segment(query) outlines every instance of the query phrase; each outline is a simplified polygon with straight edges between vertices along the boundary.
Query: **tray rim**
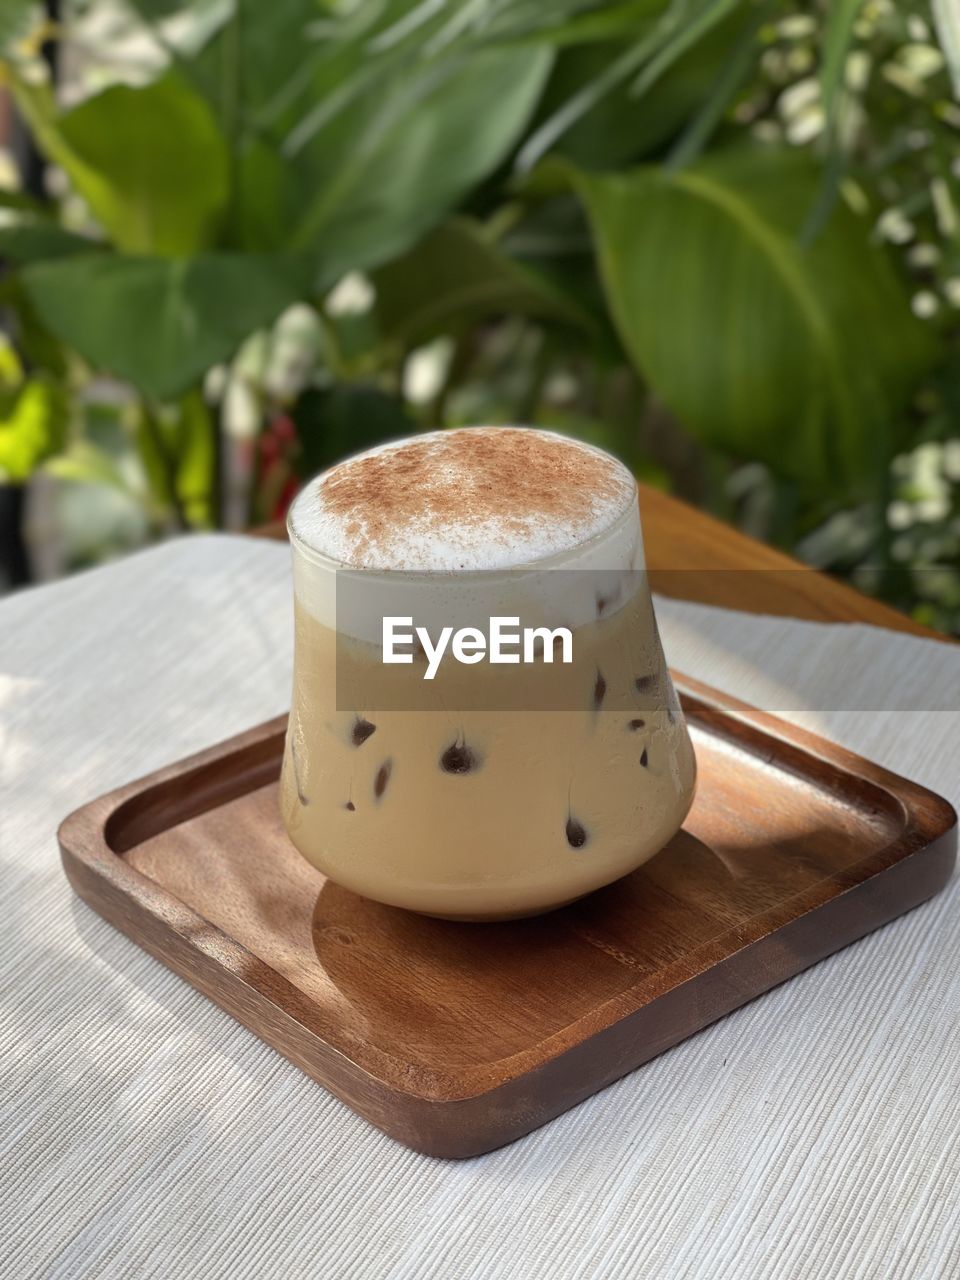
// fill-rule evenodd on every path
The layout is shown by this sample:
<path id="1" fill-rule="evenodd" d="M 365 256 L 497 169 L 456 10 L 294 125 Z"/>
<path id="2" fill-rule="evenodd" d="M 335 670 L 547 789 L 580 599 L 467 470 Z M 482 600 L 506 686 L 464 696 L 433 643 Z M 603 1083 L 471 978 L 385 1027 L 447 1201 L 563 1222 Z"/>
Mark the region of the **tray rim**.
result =
<path id="1" fill-rule="evenodd" d="M 73 888 L 87 903 L 242 1022 L 245 1018 L 144 938 L 144 916 L 162 933 L 172 930 L 189 950 L 229 975 L 299 1029 L 368 1087 L 406 1101 L 448 1108 L 480 1101 L 596 1041 L 684 985 L 746 954 L 769 937 L 838 902 L 880 874 L 926 853 L 940 853 L 932 886 L 924 880 L 922 894 L 886 916 L 890 919 L 936 893 L 949 880 L 955 856 L 957 813 L 945 798 L 824 738 L 685 675 L 672 673 L 691 724 L 733 740 L 756 756 L 744 735 L 762 735 L 783 753 L 855 780 L 896 809 L 901 825 L 894 839 L 843 870 L 847 885 L 822 897 L 816 890 L 838 878 L 828 877 L 794 897 L 817 899 L 777 921 L 789 899 L 751 919 L 749 929 L 727 929 L 684 958 L 682 967 L 689 970 L 691 954 L 698 957 L 697 969 L 680 983 L 669 976 L 681 961 L 633 984 L 533 1045 L 506 1057 L 462 1069 L 435 1072 L 367 1045 L 361 1053 L 340 1043 L 310 1015 L 314 1002 L 293 983 L 158 882 L 137 870 L 124 856 L 139 840 L 118 851 L 107 840 L 109 825 L 133 799 L 237 753 L 263 748 L 266 763 L 276 760 L 272 743 L 284 731 L 287 715 L 278 716 L 119 787 L 75 809 L 61 823 L 58 836 L 64 868 Z M 115 903 L 109 912 L 96 881 L 137 908 L 140 919 L 122 919 Z M 271 782 L 270 776 L 254 786 L 238 786 L 235 793 L 195 810 L 191 817 Z M 314 1078 L 331 1087 L 327 1076 L 274 1043 Z M 881 918 L 850 937 L 826 948 L 826 955 L 885 922 Z M 767 760 L 776 767 L 794 772 L 773 750 Z M 801 774 L 829 791 L 834 789 L 808 769 Z M 731 934 L 740 932 L 740 945 L 730 948 Z M 645 985 L 662 988 L 637 995 Z"/>

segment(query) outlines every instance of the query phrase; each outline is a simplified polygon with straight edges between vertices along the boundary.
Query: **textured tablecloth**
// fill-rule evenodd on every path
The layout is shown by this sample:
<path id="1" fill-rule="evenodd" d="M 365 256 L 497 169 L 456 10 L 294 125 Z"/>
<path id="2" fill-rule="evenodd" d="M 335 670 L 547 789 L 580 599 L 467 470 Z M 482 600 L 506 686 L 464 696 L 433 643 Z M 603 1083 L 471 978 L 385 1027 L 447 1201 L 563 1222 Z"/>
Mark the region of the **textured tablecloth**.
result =
<path id="1" fill-rule="evenodd" d="M 960 1277 L 960 924 L 957 887 L 714 1025 L 537 1132 L 498 1153 L 455 1164 L 413 1154 L 381 1135 L 74 899 L 61 872 L 55 840 L 58 819 L 93 796 L 284 710 L 289 693 L 291 615 L 286 547 L 212 535 L 165 545 L 112 566 L 0 602 L 0 1067 L 0 1277 L 48 1277 L 413 1278 L 580 1278 L 928 1278 Z M 883 706 L 886 690 L 917 669 L 957 701 L 960 649 L 874 630 L 759 619 L 664 601 L 658 605 L 668 658 L 677 667 L 772 706 L 787 688 L 813 709 L 789 715 L 958 800 L 960 713 L 828 709 L 816 683 L 837 643 L 851 653 L 845 707 Z"/>

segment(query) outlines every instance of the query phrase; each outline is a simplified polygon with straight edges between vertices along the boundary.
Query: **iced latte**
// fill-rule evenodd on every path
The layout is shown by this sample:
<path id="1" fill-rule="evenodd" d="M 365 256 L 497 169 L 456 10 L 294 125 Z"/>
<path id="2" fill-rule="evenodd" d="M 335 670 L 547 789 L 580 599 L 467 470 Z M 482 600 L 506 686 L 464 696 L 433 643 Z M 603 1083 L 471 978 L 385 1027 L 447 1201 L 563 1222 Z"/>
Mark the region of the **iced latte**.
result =
<path id="1" fill-rule="evenodd" d="M 599 450 L 550 433 L 502 426 L 441 432 L 389 444 L 341 463 L 306 486 L 291 510 L 296 620 L 294 689 L 281 784 L 282 817 L 300 852 L 335 882 L 375 900 L 439 916 L 478 920 L 516 917 L 555 908 L 624 875 L 658 852 L 678 829 L 692 802 L 696 769 L 689 736 L 663 659 L 645 575 L 635 482 L 623 465 Z"/>

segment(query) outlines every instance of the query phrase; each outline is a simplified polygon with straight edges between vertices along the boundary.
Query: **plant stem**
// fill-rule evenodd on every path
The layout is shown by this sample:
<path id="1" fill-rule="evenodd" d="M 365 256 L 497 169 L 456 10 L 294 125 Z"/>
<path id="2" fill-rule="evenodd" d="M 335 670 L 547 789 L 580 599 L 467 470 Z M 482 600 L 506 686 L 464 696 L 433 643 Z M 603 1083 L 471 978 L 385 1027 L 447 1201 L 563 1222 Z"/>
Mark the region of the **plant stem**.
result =
<path id="1" fill-rule="evenodd" d="M 242 211 L 242 195 L 239 175 L 240 121 L 242 94 L 242 64 L 241 53 L 243 30 L 243 0 L 235 0 L 234 18 L 225 27 L 221 60 L 221 80 L 222 90 L 221 109 L 228 150 L 229 176 L 229 203 L 227 237 L 230 244 L 238 247 L 241 237 Z"/>
<path id="2" fill-rule="evenodd" d="M 518 405 L 518 423 L 523 424 L 534 423 L 542 396 L 543 390 L 552 365 L 554 353 L 553 348 L 545 332 L 541 331 L 539 347 L 536 354 L 527 387 Z"/>
<path id="3" fill-rule="evenodd" d="M 188 526 L 185 513 L 177 491 L 177 475 L 176 460 L 167 448 L 160 426 L 150 407 L 144 402 L 141 406 L 140 427 L 145 445 L 161 472 L 163 490 L 162 499 L 172 512 L 177 530 L 185 530 Z"/>
<path id="4" fill-rule="evenodd" d="M 773 508 L 770 519 L 770 541 L 785 550 L 792 551 L 796 541 L 796 519 L 798 503 L 798 487 L 796 481 L 791 478 L 775 478 L 773 490 Z"/>
<path id="5" fill-rule="evenodd" d="M 727 487 L 727 482 L 730 472 L 730 465 L 728 460 L 716 450 L 705 448 L 703 454 L 703 474 L 707 498 L 707 508 L 710 513 L 730 523 L 735 523 L 735 515 Z"/>
<path id="6" fill-rule="evenodd" d="M 0 590 L 5 587 L 13 588 L 27 584 L 30 580 L 30 567 L 23 531 L 26 488 L 22 485 L 2 483 L 0 487 L 0 572 Z"/>
<path id="7" fill-rule="evenodd" d="M 316 311 L 321 323 L 325 339 L 327 363 L 330 373 L 338 380 L 346 374 L 346 360 L 340 336 L 334 321 L 328 313 L 322 303 L 315 303 Z"/>
<path id="8" fill-rule="evenodd" d="M 891 468 L 893 452 L 889 439 L 890 434 L 888 425 L 884 424 L 882 431 L 883 445 L 879 452 L 875 477 L 875 485 L 877 520 L 877 536 L 876 541 L 879 575 L 876 594 L 883 598 L 894 598 L 896 582 L 896 576 L 892 553 L 892 536 L 887 515 L 887 511 L 893 496 Z"/>
<path id="9" fill-rule="evenodd" d="M 223 440 L 219 410 L 205 399 L 202 387 L 196 387 L 185 395 L 181 402 L 181 410 L 186 428 L 182 446 L 185 450 L 194 448 L 189 437 L 189 425 L 191 413 L 199 419 L 209 447 L 209 462 L 206 479 L 206 517 L 214 528 L 222 528 L 224 515 L 224 459 Z"/>

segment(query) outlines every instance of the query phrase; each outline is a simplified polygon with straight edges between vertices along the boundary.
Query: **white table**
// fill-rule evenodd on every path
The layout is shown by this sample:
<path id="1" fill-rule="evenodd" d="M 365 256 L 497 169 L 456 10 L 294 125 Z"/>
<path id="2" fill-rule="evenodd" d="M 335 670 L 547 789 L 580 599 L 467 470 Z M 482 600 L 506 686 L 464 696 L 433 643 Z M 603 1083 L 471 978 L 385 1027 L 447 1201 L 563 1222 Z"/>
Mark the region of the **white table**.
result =
<path id="1" fill-rule="evenodd" d="M 291 611 L 286 547 L 211 535 L 168 544 L 101 570 L 0 601 L 0 1070 L 0 1275 L 8 1280 L 115 1277 L 323 1278 L 673 1278 L 941 1280 L 960 1275 L 960 922 L 956 884 L 932 902 L 723 1020 L 524 1140 L 486 1157 L 450 1164 L 411 1153 L 379 1134 L 73 898 L 59 867 L 54 831 L 61 816 L 93 796 L 284 710 L 289 692 Z M 664 601 L 659 612 L 671 663 L 769 706 L 779 686 L 801 691 L 816 709 L 819 677 L 835 660 L 850 663 L 847 707 L 870 705 L 906 671 L 923 673 L 955 706 L 960 683 L 960 649 L 867 629 L 755 619 Z M 789 714 L 955 799 L 960 795 L 960 712 L 848 711 L 835 707 Z"/>

